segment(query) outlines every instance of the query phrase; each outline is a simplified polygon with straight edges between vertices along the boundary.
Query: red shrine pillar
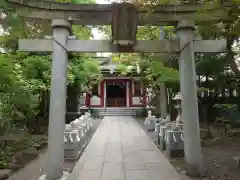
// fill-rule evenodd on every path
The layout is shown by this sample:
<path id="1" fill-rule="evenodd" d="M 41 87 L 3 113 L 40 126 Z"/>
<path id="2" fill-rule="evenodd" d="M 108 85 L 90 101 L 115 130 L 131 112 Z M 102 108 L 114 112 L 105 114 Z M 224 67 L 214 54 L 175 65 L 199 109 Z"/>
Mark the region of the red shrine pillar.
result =
<path id="1" fill-rule="evenodd" d="M 91 94 L 88 92 L 86 92 L 85 106 L 89 107 L 90 105 Z"/>

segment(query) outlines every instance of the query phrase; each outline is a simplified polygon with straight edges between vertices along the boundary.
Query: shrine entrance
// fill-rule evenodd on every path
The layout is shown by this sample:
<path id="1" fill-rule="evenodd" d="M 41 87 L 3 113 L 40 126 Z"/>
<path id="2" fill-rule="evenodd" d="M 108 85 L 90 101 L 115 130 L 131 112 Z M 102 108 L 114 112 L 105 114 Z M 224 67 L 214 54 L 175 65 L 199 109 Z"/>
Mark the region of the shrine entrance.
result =
<path id="1" fill-rule="evenodd" d="M 107 83 L 106 86 L 106 106 L 109 107 L 126 107 L 126 91 L 127 89 L 125 84 L 121 84 L 119 83 L 115 84 L 111 84 Z"/>
<path id="2" fill-rule="evenodd" d="M 37 19 L 41 20 L 52 21 L 53 36 L 42 39 L 19 40 L 19 50 L 29 52 L 52 52 L 52 73 L 51 77 L 50 110 L 48 141 L 48 153 L 47 172 L 42 179 L 54 180 L 63 178 L 64 148 L 64 131 L 66 107 L 66 95 L 68 56 L 68 52 L 95 53 L 103 52 L 122 53 L 155 53 L 160 54 L 162 59 L 166 60 L 165 55 L 171 58 L 174 53 L 178 56 L 180 86 L 182 97 L 182 108 L 184 123 L 183 129 L 184 133 L 184 149 L 188 175 L 195 176 L 202 176 L 202 159 L 200 135 L 196 78 L 194 53 L 219 53 L 226 52 L 226 40 L 203 40 L 196 38 L 195 25 L 194 20 L 198 23 L 204 21 L 228 20 L 230 12 L 227 8 L 235 5 L 230 3 L 224 4 L 219 7 L 213 3 L 208 7 L 204 4 L 191 4 L 161 5 L 149 7 L 153 11 L 149 12 L 145 7 L 140 7 L 127 3 L 114 4 L 110 5 L 98 4 L 81 4 L 61 3 L 46 1 L 42 0 L 42 3 L 31 0 L 26 1 L 18 0 L 8 0 L 8 5 L 16 9 L 19 14 L 27 19 Z M 112 35 L 111 40 L 77 40 L 75 36 L 71 36 L 71 24 L 86 25 L 111 25 Z M 175 26 L 175 35 L 167 40 L 163 38 L 160 40 L 137 40 L 136 35 L 138 26 Z M 119 151 L 120 153 L 111 153 L 111 156 L 104 157 L 114 157 L 123 153 Z M 102 136 L 101 143 L 109 139 L 108 136 Z M 119 140 L 123 133 L 110 140 Z M 120 142 L 120 148 L 122 142 L 127 142 L 127 136 L 124 140 Z M 115 88 L 108 86 L 108 92 Z M 106 128 L 107 134 L 110 128 Z M 153 157 L 151 153 L 147 157 Z M 130 136 L 132 132 L 126 134 Z M 114 132 L 123 132 L 121 131 L 111 131 Z M 123 177 L 118 179 L 124 179 L 125 175 Z M 197 16 L 193 15 L 198 12 Z M 103 125 L 111 124 L 110 122 Z M 238 9 L 238 5 L 234 9 Z"/>

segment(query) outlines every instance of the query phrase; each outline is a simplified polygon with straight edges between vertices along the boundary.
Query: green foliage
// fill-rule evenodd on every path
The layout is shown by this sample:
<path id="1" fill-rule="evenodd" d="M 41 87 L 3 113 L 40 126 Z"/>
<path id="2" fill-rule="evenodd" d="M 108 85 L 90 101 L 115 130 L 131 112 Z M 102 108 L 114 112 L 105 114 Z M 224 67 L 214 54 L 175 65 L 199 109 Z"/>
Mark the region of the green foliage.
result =
<path id="1" fill-rule="evenodd" d="M 31 53 L 18 52 L 18 38 L 41 38 L 45 35 L 51 35 L 51 27 L 49 22 L 41 22 L 35 21 L 27 22 L 20 18 L 17 13 L 9 9 L 2 0 L 0 5 L 2 11 L 6 16 L 3 22 L 2 26 L 4 30 L 4 34 L 0 35 L 1 48 L 3 48 L 4 52 L 0 54 L 0 129 L 1 135 L 5 135 L 13 126 L 17 124 L 25 128 L 28 121 L 36 120 L 36 116 L 40 110 L 40 104 L 43 97 L 43 92 L 48 92 L 50 89 L 51 73 L 51 55 Z M 90 56 L 86 54 L 81 54 L 75 53 L 70 56 L 68 68 L 68 85 L 73 85 L 81 91 L 86 87 L 93 83 L 97 83 L 101 77 L 98 63 L 91 60 Z M 79 26 L 73 25 L 72 28 L 74 34 L 80 39 L 90 39 L 92 36 L 91 27 L 85 26 Z M 72 3 L 94 3 L 94 0 L 60 0 L 57 2 Z"/>
<path id="2" fill-rule="evenodd" d="M 227 104 L 216 104 L 215 106 L 214 104 L 214 109 L 218 115 L 219 119 L 218 117 L 217 122 L 220 122 L 226 124 L 238 124 L 240 123 L 239 116 L 240 115 L 237 105 Z"/>
<path id="3" fill-rule="evenodd" d="M 197 92 L 201 93 L 206 92 L 210 89 L 207 88 L 201 87 L 197 89 Z"/>
<path id="4" fill-rule="evenodd" d="M 9 127 L 14 123 L 25 125 L 27 120 L 35 119 L 36 116 L 39 111 L 38 107 L 41 99 L 40 98 L 41 92 L 48 91 L 50 88 L 51 60 L 51 56 L 44 56 L 28 55 L 24 57 L 20 55 L 14 55 L 0 54 L 0 97 L 1 101 L 0 105 L 1 125 L 0 129 L 6 129 L 6 127 Z M 71 60 L 69 64 L 68 79 L 68 84 L 76 84 L 79 89 L 83 88 L 93 83 L 97 83 L 101 77 L 100 70 L 97 63 L 92 60 L 88 57 L 80 56 L 76 56 Z"/>
<path id="5" fill-rule="evenodd" d="M 15 122 L 16 123 L 22 122 L 21 124 L 25 125 L 27 120 L 33 118 L 38 112 L 39 96 L 39 92 L 43 83 L 40 80 L 32 78 L 37 75 L 32 74 L 32 77 L 29 77 L 29 73 L 31 69 L 26 69 L 25 62 L 21 64 L 16 60 L 5 54 L 0 54 L 0 69 L 1 75 L 0 80 L 1 84 L 0 93 L 1 104 L 0 102 L 1 124 L 0 129 L 7 131 L 10 126 Z M 30 59 L 26 59 L 23 61 L 27 61 Z M 28 72 L 28 76 L 27 75 Z"/>
<path id="6" fill-rule="evenodd" d="M 130 67 L 128 66 L 123 64 L 119 64 L 116 69 L 116 70 L 121 72 L 121 74 L 125 76 L 131 73 L 132 71 L 132 69 L 127 67 Z"/>
<path id="7" fill-rule="evenodd" d="M 133 54 L 129 53 L 130 54 L 119 54 L 112 56 L 113 61 L 117 63 L 118 63 L 117 70 L 121 72 L 122 75 L 131 75 L 132 72 L 139 66 L 140 70 L 140 74 L 139 75 L 141 78 L 142 83 L 146 86 L 153 88 L 153 91 L 159 91 L 159 86 L 162 82 L 168 85 L 178 84 L 179 82 L 179 74 L 178 70 L 164 65 L 162 58 L 154 54 L 146 55 Z M 134 68 L 129 68 L 129 66 L 131 66 Z"/>
<path id="8" fill-rule="evenodd" d="M 160 32 L 160 28 L 157 26 L 142 26 L 138 27 L 137 35 L 137 39 L 140 40 L 158 40 L 159 38 Z M 172 26 L 164 26 L 164 35 L 165 39 L 169 39 L 174 33 L 173 34 L 174 27 Z"/>
<path id="9" fill-rule="evenodd" d="M 225 60 L 224 61 L 224 56 L 220 55 L 213 55 L 201 54 L 197 54 L 196 57 L 196 71 L 200 74 L 218 74 L 219 72 L 223 72 L 227 64 Z"/>
<path id="10" fill-rule="evenodd" d="M 46 117 L 39 117 L 42 110 L 42 104 L 45 104 L 50 87 L 51 75 L 51 62 L 52 56 L 45 53 L 26 53 L 18 51 L 18 38 L 41 38 L 45 35 L 52 35 L 50 22 L 41 22 L 35 21 L 27 22 L 20 18 L 17 13 L 12 10 L 8 9 L 6 2 L 2 0 L 0 2 L 1 13 L 4 13 L 6 16 L 1 25 L 4 31 L 4 33 L 0 35 L 1 50 L 0 57 L 0 168 L 5 167 L 16 153 L 30 146 L 38 148 L 43 144 L 46 143 L 46 138 L 38 137 L 31 134 L 18 134 L 20 129 L 26 133 L 26 129 L 31 130 L 29 124 L 32 124 Z M 68 86 L 75 86 L 80 92 L 90 85 L 98 82 L 101 76 L 98 63 L 91 59 L 89 54 L 80 54 L 76 53 L 70 55 L 68 66 Z M 80 39 L 90 39 L 92 36 L 91 27 L 85 26 L 79 26 L 73 25 L 72 28 L 73 33 Z M 58 1 L 67 3 L 71 2 L 76 3 L 94 3 L 94 0 L 60 0 Z M 10 136 L 14 136 L 15 140 L 8 140 Z"/>
<path id="11" fill-rule="evenodd" d="M 149 85 L 150 86 L 154 89 L 152 90 L 158 91 L 159 89 L 159 85 L 162 83 L 168 84 L 177 83 L 177 85 L 179 80 L 178 76 L 179 76 L 178 70 L 170 67 L 165 66 L 161 59 L 162 58 L 160 58 L 156 56 L 147 56 L 146 58 L 142 58 L 140 66 L 141 65 L 142 67 L 146 67 L 143 72 L 145 77 Z"/>
<path id="12" fill-rule="evenodd" d="M 71 74 L 72 78 L 72 83 L 76 83 L 77 85 L 83 89 L 84 89 L 88 86 L 95 83 L 98 83 L 101 78 L 101 74 L 99 66 L 94 60 L 87 56 L 83 57 L 79 56 L 77 56 L 70 62 L 69 67 L 69 74 Z"/>

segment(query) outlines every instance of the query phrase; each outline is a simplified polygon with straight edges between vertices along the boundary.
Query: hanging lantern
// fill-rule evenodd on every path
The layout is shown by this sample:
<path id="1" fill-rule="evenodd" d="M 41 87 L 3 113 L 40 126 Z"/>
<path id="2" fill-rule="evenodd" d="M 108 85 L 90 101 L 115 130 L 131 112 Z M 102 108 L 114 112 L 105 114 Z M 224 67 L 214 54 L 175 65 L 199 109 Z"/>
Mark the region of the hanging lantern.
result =
<path id="1" fill-rule="evenodd" d="M 124 47 L 126 51 L 130 48 L 132 48 L 136 41 L 137 21 L 137 11 L 134 5 L 129 3 L 121 3 L 119 4 L 113 4 L 113 10 L 112 15 L 113 13 L 112 22 L 112 43 L 118 48 L 117 51 L 120 52 L 124 52 Z"/>

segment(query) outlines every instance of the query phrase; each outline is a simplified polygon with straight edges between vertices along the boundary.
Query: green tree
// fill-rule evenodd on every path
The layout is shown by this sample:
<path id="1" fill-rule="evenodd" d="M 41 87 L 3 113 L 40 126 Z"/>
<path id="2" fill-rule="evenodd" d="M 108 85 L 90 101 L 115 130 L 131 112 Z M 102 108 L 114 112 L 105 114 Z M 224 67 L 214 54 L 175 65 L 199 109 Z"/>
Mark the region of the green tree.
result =
<path id="1" fill-rule="evenodd" d="M 0 109 L 1 115 L 2 131 L 6 125 L 10 128 L 14 124 L 17 122 L 23 126 L 27 125 L 29 120 L 33 120 L 36 119 L 36 115 L 40 113 L 46 107 L 42 107 L 42 101 L 46 101 L 48 98 L 50 85 L 51 67 L 51 56 L 46 53 L 28 53 L 18 52 L 18 38 L 41 38 L 45 35 L 51 34 L 51 25 L 47 22 L 42 22 L 34 21 L 28 22 L 19 17 L 17 13 L 8 8 L 7 4 L 1 1 L 2 13 L 2 19 L 1 23 L 4 33 L 0 36 L 1 46 L 3 53 L 0 54 L 0 71 L 4 75 L 0 77 L 1 87 L 0 91 L 1 105 Z M 79 89 L 79 93 L 90 84 L 98 82 L 101 76 L 98 63 L 91 59 L 90 55 L 74 53 L 69 55 L 68 87 L 74 86 L 75 88 Z M 92 36 L 91 27 L 73 25 L 72 27 L 73 33 L 81 39 L 90 39 Z M 82 1 L 76 0 L 74 1 L 65 1 L 63 2 L 84 3 L 94 3 L 94 1 Z"/>

